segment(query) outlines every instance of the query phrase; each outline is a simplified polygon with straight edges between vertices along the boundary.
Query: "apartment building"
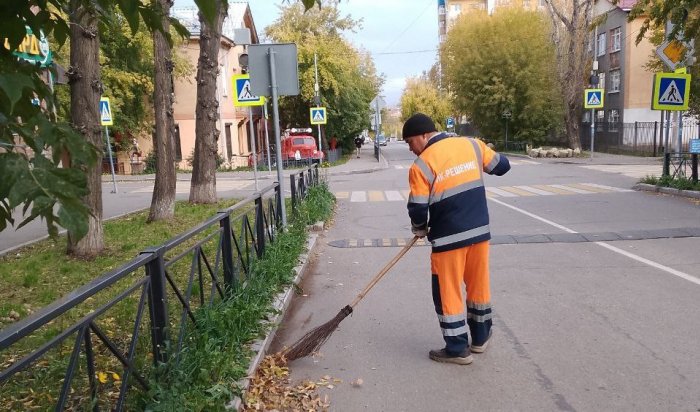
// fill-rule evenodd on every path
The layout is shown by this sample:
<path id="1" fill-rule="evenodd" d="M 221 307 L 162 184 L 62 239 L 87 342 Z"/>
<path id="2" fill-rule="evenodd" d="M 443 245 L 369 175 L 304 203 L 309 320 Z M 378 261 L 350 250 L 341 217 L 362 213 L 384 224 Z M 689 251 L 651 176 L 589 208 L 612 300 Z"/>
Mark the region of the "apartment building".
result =
<path id="1" fill-rule="evenodd" d="M 219 52 L 219 73 L 217 85 L 217 99 L 219 103 L 217 125 L 219 136 L 217 140 L 219 154 L 230 167 L 247 166 L 251 155 L 253 146 L 250 133 L 251 120 L 248 108 L 233 106 L 232 76 L 242 72 L 239 62 L 239 56 L 246 52 L 246 46 L 234 43 L 235 29 L 249 29 L 252 44 L 260 43 L 248 2 L 229 1 L 228 16 L 224 22 Z M 192 157 L 195 143 L 196 77 L 196 71 L 190 77 L 176 80 L 174 86 L 174 117 L 176 124 L 176 148 L 180 168 L 189 170 L 187 159 Z M 196 69 L 199 53 L 199 43 L 200 27 L 196 8 L 173 8 L 172 13 L 190 30 L 191 36 L 187 43 L 182 46 L 180 52 Z M 260 107 L 254 107 L 252 119 L 258 151 L 262 148 L 263 139 L 260 132 L 262 128 L 263 115 Z"/>
<path id="2" fill-rule="evenodd" d="M 486 12 L 490 15 L 494 13 L 497 8 L 510 7 L 516 7 L 534 10 L 546 7 L 544 0 L 438 0 L 438 15 L 440 42 L 442 43 L 449 28 L 454 21 L 462 15 L 471 12 L 477 11 Z"/>
<path id="3" fill-rule="evenodd" d="M 651 104 L 653 73 L 646 70 L 645 66 L 654 52 L 654 46 L 646 39 L 635 45 L 636 39 L 643 22 L 643 17 L 628 22 L 629 12 L 637 0 L 621 0 L 615 4 L 608 0 L 597 0 L 594 4 L 593 15 L 602 23 L 593 31 L 589 47 L 591 58 L 598 61 L 598 87 L 605 89 L 604 108 L 596 112 L 596 121 L 603 121 L 613 124 L 621 123 L 650 122 L 659 120 L 659 112 L 650 109 Z M 590 121 L 590 112 L 583 115 L 585 121 Z"/>

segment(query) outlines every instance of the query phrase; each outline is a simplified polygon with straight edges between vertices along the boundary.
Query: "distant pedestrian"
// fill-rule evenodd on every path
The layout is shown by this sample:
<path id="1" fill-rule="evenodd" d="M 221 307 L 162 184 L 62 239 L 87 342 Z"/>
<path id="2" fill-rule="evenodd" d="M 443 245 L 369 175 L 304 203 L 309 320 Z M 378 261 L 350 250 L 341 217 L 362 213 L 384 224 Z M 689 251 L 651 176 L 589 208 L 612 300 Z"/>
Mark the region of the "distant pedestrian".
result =
<path id="1" fill-rule="evenodd" d="M 357 158 L 361 157 L 360 156 L 360 152 L 363 142 L 364 138 L 363 140 L 362 136 L 358 136 L 354 139 L 355 147 L 356 145 L 356 150 Z"/>
<path id="2" fill-rule="evenodd" d="M 336 150 L 337 144 L 337 138 L 334 136 L 333 135 L 329 143 L 330 147 L 330 150 Z"/>
<path id="3" fill-rule="evenodd" d="M 433 301 L 446 346 L 442 349 L 429 351 L 429 356 L 432 360 L 466 365 L 473 361 L 471 354 L 484 352 L 491 336 L 492 318 L 489 281 L 489 218 L 482 172 L 501 176 L 511 168 L 508 159 L 489 148 L 481 140 L 459 137 L 449 137 L 444 133 L 438 133 L 431 118 L 419 112 L 408 119 L 403 126 L 403 139 L 407 141 L 410 150 L 418 156 L 409 170 L 410 195 L 407 206 L 413 233 L 421 238 L 426 236 L 432 245 L 431 264 Z M 463 283 L 466 284 L 466 320 L 464 310 Z M 470 349 L 468 331 L 472 340 Z"/>

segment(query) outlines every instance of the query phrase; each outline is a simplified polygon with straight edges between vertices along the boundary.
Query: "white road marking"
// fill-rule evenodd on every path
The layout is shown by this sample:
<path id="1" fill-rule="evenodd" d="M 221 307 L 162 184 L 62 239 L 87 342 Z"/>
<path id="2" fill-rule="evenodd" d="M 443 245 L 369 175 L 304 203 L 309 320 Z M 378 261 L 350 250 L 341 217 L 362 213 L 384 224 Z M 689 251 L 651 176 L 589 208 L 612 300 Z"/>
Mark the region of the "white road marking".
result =
<path id="1" fill-rule="evenodd" d="M 535 194 L 542 195 L 555 195 L 555 193 L 528 186 L 515 186 L 513 187 L 518 188 Z"/>
<path id="2" fill-rule="evenodd" d="M 350 201 L 353 202 L 366 202 L 367 200 L 367 193 L 364 191 L 353 191 L 351 194 Z"/>
<path id="3" fill-rule="evenodd" d="M 594 187 L 611 191 L 618 192 L 633 192 L 633 190 L 629 189 L 618 188 L 610 186 L 592 183 L 581 183 L 581 185 Z"/>
<path id="4" fill-rule="evenodd" d="M 591 194 L 596 193 L 592 191 L 588 191 L 565 185 L 556 184 L 552 184 L 548 186 L 560 189 L 570 191 L 575 193 L 584 194 Z"/>
<path id="5" fill-rule="evenodd" d="M 385 191 L 385 194 L 387 201 L 403 201 L 405 200 L 398 191 Z"/>
<path id="6" fill-rule="evenodd" d="M 688 274 L 669 267 L 613 246 L 604 242 L 592 242 L 609 250 L 660 270 L 681 278 L 697 285 L 700 285 L 700 278 L 695 277 Z M 503 202 L 496 199 L 490 198 L 489 200 L 499 204 L 542 222 L 548 224 L 568 233 L 580 233 L 561 225 L 512 205 Z"/>
<path id="7" fill-rule="evenodd" d="M 487 191 L 495 195 L 506 197 L 517 197 L 518 195 L 500 189 L 496 187 L 487 187 L 486 190 Z"/>

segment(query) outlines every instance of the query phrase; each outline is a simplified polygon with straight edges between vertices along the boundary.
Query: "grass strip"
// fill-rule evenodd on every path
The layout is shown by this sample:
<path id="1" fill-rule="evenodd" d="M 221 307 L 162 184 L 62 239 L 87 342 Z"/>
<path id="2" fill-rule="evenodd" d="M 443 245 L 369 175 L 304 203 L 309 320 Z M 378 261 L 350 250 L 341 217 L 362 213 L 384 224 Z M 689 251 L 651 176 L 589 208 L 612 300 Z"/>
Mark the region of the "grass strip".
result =
<path id="1" fill-rule="evenodd" d="M 300 204 L 285 233 L 280 233 L 274 242 L 267 248 L 262 259 L 254 261 L 252 273 L 244 287 L 235 290 L 232 296 L 214 306 L 201 308 L 196 313 L 196 327 L 189 328 L 183 349 L 158 371 L 160 378 L 152 382 L 152 390 L 143 396 L 137 408 L 156 411 L 186 410 L 191 411 L 216 411 L 225 409 L 225 404 L 236 395 L 241 395 L 241 390 L 236 383 L 245 376 L 253 354 L 249 347 L 250 342 L 264 335 L 271 325 L 265 322 L 274 311 L 273 298 L 290 285 L 294 277 L 294 269 L 305 246 L 308 233 L 307 226 L 320 220 L 328 220 L 333 210 L 335 201 L 326 184 L 309 188 L 306 199 Z"/>
<path id="2" fill-rule="evenodd" d="M 681 190 L 685 190 L 700 191 L 700 182 L 694 184 L 691 178 L 681 177 L 674 178 L 668 175 L 659 177 L 655 176 L 647 176 L 638 182 L 648 184 L 664 187 L 669 187 Z"/>

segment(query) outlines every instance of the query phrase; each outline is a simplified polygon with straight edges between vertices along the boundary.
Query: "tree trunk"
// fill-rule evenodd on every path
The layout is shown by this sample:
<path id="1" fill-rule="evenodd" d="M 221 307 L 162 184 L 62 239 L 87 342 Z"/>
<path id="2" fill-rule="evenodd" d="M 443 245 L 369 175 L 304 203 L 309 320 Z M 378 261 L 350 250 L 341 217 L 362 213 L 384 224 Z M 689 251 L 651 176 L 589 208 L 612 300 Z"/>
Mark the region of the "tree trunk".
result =
<path id="1" fill-rule="evenodd" d="M 99 52 L 99 37 L 96 16 L 89 10 L 82 7 L 80 0 L 72 0 L 70 4 L 70 43 L 70 66 L 68 72 L 71 94 L 71 121 L 76 130 L 80 131 L 87 141 L 99 148 L 103 147 L 102 129 L 100 125 L 99 104 L 102 88 L 100 77 Z M 104 241 L 102 221 L 102 192 L 101 177 L 102 162 L 100 158 L 95 166 L 86 170 L 87 184 L 90 193 L 82 199 L 89 211 L 87 235 L 78 240 L 69 231 L 67 250 L 69 254 L 82 257 L 94 257 L 104 249 Z"/>
<path id="2" fill-rule="evenodd" d="M 199 17 L 200 25 L 200 35 L 197 77 L 197 96 L 195 133 L 196 137 L 194 153 L 193 168 L 189 201 L 193 203 L 213 203 L 217 202 L 216 183 L 217 139 L 219 132 L 217 125 L 219 103 L 217 97 L 217 82 L 219 71 L 218 59 L 220 44 L 222 25 L 228 11 L 221 0 L 216 0 L 218 13 L 213 23 L 209 24 L 200 13 Z"/>
<path id="3" fill-rule="evenodd" d="M 589 57 L 586 50 L 588 31 L 591 21 L 591 14 L 592 0 L 573 0 L 573 2 L 566 1 L 555 4 L 555 0 L 545 0 L 549 10 L 553 28 L 553 40 L 557 47 L 557 58 L 559 69 L 559 80 L 563 96 L 565 110 L 564 119 L 568 142 L 572 149 L 580 149 L 579 123 L 583 104 L 583 91 L 585 87 L 585 69 L 586 61 Z"/>
<path id="4" fill-rule="evenodd" d="M 174 143 L 175 127 L 173 115 L 172 80 L 173 61 L 171 47 L 163 33 L 157 30 L 153 32 L 155 78 L 154 83 L 155 128 L 154 147 L 156 155 L 156 174 L 152 199 L 148 218 L 148 222 L 172 218 L 174 215 L 176 195 L 176 173 L 174 155 Z M 163 31 L 167 33 L 170 26 L 168 18 L 172 4 L 172 0 L 158 0 L 163 15 L 162 19 Z"/>

